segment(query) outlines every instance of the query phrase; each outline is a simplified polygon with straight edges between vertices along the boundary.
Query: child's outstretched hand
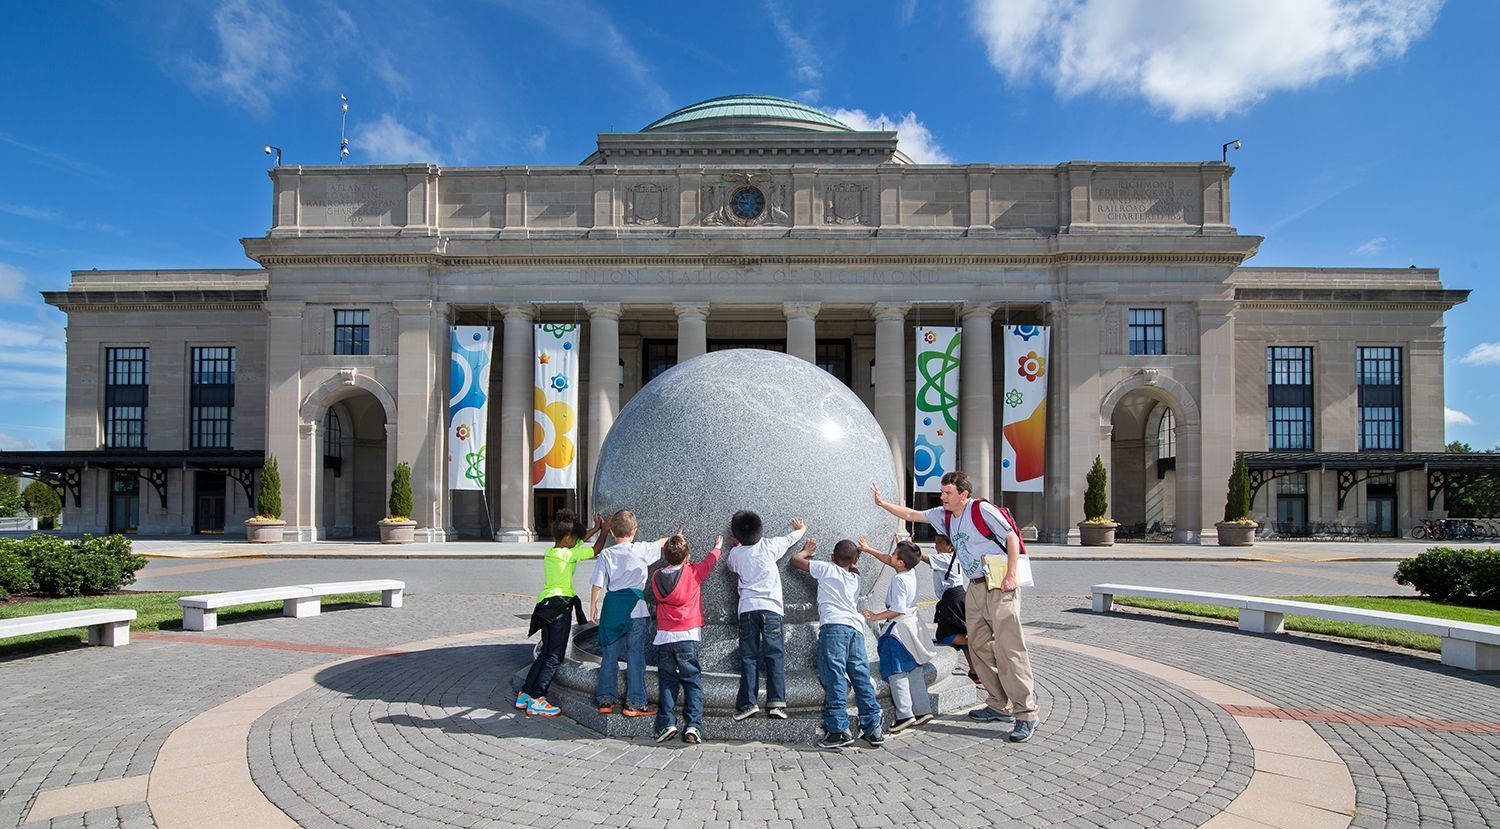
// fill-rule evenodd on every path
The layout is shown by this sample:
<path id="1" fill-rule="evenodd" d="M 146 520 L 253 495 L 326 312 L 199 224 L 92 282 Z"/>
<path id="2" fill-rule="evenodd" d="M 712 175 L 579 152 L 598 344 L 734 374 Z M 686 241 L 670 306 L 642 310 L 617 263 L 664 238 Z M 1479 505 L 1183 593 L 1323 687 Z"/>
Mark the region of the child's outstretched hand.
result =
<path id="1" fill-rule="evenodd" d="M 713 549 L 721 549 L 723 544 L 723 538 L 725 538 L 721 535 L 716 537 Z"/>
<path id="2" fill-rule="evenodd" d="M 817 547 L 816 539 L 810 538 L 806 538 L 801 554 L 809 557 L 813 555 Z"/>
<path id="3" fill-rule="evenodd" d="M 805 529 L 805 523 L 801 517 L 793 517 L 791 524 L 793 530 L 801 530 Z"/>

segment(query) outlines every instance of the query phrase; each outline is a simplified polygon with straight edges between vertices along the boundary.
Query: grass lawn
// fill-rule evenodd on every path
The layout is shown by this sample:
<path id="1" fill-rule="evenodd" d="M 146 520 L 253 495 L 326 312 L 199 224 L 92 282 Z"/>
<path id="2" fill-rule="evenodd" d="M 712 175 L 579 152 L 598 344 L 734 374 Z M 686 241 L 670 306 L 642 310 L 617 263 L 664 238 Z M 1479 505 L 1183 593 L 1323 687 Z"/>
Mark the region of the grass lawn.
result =
<path id="1" fill-rule="evenodd" d="M 100 608 L 132 609 L 138 613 L 131 626 L 132 631 L 171 630 L 182 629 L 182 613 L 175 600 L 183 596 L 200 594 L 205 591 L 183 592 L 130 592 L 108 595 L 0 603 L 0 619 Z M 69 630 L 35 634 L 0 640 L 0 655 L 78 644 L 85 641 L 87 632 L 83 627 Z M 283 604 L 280 600 L 218 611 L 219 623 L 280 614 Z M 329 595 L 321 603 L 325 610 L 379 603 L 380 593 Z"/>
<path id="2" fill-rule="evenodd" d="M 1383 611 L 1500 626 L 1500 610 L 1445 603 L 1410 597 L 1328 596 L 1287 596 L 1277 598 Z M 1291 630 L 1372 642 L 1432 652 L 1441 652 L 1439 637 L 1368 625 L 1341 622 L 1287 614 L 1284 627 Z M 1179 601 L 1116 596 L 1115 603 L 1174 613 L 1235 621 L 1239 617 L 1236 609 Z"/>

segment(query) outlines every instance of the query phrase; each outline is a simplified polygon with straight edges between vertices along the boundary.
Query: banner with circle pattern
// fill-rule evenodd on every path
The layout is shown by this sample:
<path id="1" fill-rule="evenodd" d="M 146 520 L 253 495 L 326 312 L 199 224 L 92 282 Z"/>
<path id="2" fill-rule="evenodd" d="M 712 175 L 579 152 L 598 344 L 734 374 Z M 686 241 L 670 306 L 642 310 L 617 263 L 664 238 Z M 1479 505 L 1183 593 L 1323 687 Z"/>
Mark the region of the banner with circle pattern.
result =
<path id="1" fill-rule="evenodd" d="M 962 331 L 956 327 L 920 327 L 915 328 L 916 338 L 915 360 L 916 376 L 913 463 L 914 492 L 940 492 L 942 475 L 957 468 L 957 436 L 959 413 L 959 396 L 960 358 Z"/>
<path id="2" fill-rule="evenodd" d="M 532 435 L 532 483 L 534 487 L 572 489 L 577 485 L 576 467 L 578 431 L 579 324 L 535 324 L 534 409 Z"/>
<path id="3" fill-rule="evenodd" d="M 448 485 L 451 490 L 485 490 L 485 473 L 490 371 L 494 328 L 482 326 L 452 326 L 450 330 L 450 391 L 447 453 L 448 467 Z"/>
<path id="4" fill-rule="evenodd" d="M 1050 327 L 1031 325 L 1009 325 L 1004 327 L 1003 343 L 1004 395 L 999 402 L 1002 410 L 1001 492 L 1042 492 L 1044 480 L 1047 395 L 1049 364 Z"/>

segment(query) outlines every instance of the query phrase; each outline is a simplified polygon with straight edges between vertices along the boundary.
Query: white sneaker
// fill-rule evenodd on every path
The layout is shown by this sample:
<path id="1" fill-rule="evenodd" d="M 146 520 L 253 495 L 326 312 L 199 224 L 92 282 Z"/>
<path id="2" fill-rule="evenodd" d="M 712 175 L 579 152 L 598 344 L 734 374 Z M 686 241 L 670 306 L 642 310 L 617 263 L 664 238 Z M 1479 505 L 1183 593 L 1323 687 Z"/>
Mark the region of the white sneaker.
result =
<path id="1" fill-rule="evenodd" d="M 788 714 L 784 706 L 770 707 L 767 712 L 767 716 L 773 719 L 784 720 L 788 719 Z"/>
<path id="2" fill-rule="evenodd" d="M 742 721 L 754 716 L 759 713 L 760 710 L 757 704 L 751 704 L 751 705 L 736 712 L 733 716 L 733 721 Z"/>

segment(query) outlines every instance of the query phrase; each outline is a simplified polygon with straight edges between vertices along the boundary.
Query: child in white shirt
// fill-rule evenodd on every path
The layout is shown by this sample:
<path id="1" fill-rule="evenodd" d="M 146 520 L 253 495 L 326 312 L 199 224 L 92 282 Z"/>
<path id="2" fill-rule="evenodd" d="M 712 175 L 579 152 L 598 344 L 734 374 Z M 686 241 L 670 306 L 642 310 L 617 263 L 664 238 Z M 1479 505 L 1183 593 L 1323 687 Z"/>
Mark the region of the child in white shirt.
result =
<path id="1" fill-rule="evenodd" d="M 859 610 L 860 576 L 857 567 L 859 548 L 853 540 L 842 540 L 835 546 L 831 562 L 811 560 L 816 548 L 816 541 L 809 538 L 804 547 L 789 560 L 793 568 L 809 574 L 818 582 L 819 631 L 818 662 L 820 678 L 825 689 L 824 726 L 827 734 L 818 744 L 819 748 L 838 749 L 853 743 L 847 708 L 847 695 L 850 685 L 854 691 L 863 737 L 871 747 L 883 746 L 882 714 L 870 675 L 865 642 L 865 621 Z"/>
<path id="2" fill-rule="evenodd" d="M 877 646 L 882 677 L 890 687 L 897 718 L 890 730 L 893 734 L 929 722 L 933 717 L 924 671 L 935 655 L 923 624 L 916 611 L 917 584 L 914 569 L 921 559 L 920 549 L 910 541 L 898 541 L 893 554 L 887 554 L 870 546 L 864 538 L 859 539 L 860 550 L 876 557 L 896 570 L 886 594 L 886 610 L 876 613 L 865 609 L 864 616 L 868 621 L 885 622 Z"/>
<path id="3" fill-rule="evenodd" d="M 786 697 L 784 673 L 784 606 L 779 561 L 789 548 L 803 537 L 805 526 L 800 518 L 792 519 L 792 532 L 784 536 L 764 538 L 762 519 L 754 511 L 740 511 L 733 516 L 730 524 L 732 549 L 725 559 L 725 567 L 738 577 L 739 602 L 737 607 L 741 677 L 735 720 L 744 720 L 758 713 L 759 673 L 764 670 L 768 717 L 786 719 Z"/>

